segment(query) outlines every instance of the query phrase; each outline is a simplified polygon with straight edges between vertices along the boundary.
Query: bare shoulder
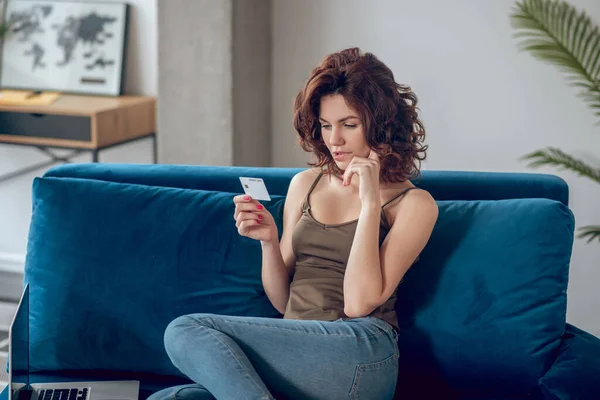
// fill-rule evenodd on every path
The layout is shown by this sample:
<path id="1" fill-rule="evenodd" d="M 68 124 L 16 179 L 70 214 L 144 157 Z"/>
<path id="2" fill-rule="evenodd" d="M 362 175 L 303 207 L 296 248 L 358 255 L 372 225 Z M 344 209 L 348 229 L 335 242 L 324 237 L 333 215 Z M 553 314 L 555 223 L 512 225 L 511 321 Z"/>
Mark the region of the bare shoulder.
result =
<path id="1" fill-rule="evenodd" d="M 417 188 L 407 192 L 400 201 L 396 203 L 390 213 L 394 216 L 393 220 L 400 219 L 404 220 L 409 217 L 412 219 L 417 218 L 425 222 L 436 222 L 439 213 L 437 203 L 428 191 Z"/>
<path id="2" fill-rule="evenodd" d="M 299 205 L 308 191 L 310 187 L 319 174 L 320 170 L 312 168 L 301 171 L 292 177 L 294 178 L 291 179 L 286 198 L 286 202 L 293 203 Z"/>
<path id="3" fill-rule="evenodd" d="M 312 168 L 301 171 L 292 177 L 288 191 L 292 194 L 291 192 L 294 192 L 294 194 L 301 193 L 306 193 L 320 172 L 319 170 Z"/>
<path id="4" fill-rule="evenodd" d="M 407 199 L 413 199 L 408 201 L 414 202 L 423 203 L 438 206 L 434 199 L 429 192 L 420 188 L 416 188 L 408 191 L 404 196 Z"/>

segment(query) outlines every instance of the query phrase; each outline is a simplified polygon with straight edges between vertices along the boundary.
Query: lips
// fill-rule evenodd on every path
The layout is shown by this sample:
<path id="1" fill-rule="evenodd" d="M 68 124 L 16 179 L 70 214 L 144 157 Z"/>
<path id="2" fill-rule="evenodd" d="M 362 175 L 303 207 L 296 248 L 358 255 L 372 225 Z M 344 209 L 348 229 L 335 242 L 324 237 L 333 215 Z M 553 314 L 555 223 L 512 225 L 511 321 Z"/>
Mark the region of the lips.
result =
<path id="1" fill-rule="evenodd" d="M 347 157 L 350 153 L 348 152 L 333 152 L 333 158 L 336 160 L 342 160 Z"/>

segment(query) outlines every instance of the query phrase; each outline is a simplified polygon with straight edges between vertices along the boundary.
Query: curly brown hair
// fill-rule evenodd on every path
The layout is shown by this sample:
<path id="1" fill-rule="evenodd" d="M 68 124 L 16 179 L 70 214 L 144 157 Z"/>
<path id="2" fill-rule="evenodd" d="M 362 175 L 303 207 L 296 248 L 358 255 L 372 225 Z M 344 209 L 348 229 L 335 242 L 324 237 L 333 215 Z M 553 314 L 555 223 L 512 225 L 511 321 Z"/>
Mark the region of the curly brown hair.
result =
<path id="1" fill-rule="evenodd" d="M 318 161 L 307 164 L 312 167 L 327 168 L 328 173 L 341 173 L 322 138 L 319 120 L 319 112 L 321 97 L 338 94 L 343 96 L 349 107 L 358 113 L 362 122 L 367 142 L 370 147 L 380 158 L 380 179 L 384 182 L 402 182 L 420 175 L 421 162 L 425 159 L 428 146 L 424 145 L 425 132 L 423 124 L 418 118 L 417 97 L 409 86 L 396 83 L 392 71 L 372 53 L 361 54 L 360 48 L 350 48 L 329 55 L 313 70 L 303 89 L 296 96 L 294 104 L 294 127 L 299 135 L 299 143 L 304 150 L 315 154 Z"/>

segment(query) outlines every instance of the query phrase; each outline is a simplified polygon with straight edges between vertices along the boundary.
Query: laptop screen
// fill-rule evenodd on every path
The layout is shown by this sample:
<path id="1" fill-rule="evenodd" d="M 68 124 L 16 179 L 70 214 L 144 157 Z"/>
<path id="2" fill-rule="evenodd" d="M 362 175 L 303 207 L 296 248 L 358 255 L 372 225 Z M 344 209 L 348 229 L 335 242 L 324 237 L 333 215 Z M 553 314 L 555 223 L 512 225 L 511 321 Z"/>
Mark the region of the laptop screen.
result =
<path id="1" fill-rule="evenodd" d="M 18 399 L 19 396 L 15 396 L 15 392 L 23 388 L 28 388 L 29 384 L 29 307 L 29 287 L 27 283 L 25 287 L 12 323 L 10 327 L 9 336 L 9 356 L 8 360 L 10 373 L 9 392 L 9 398 Z"/>

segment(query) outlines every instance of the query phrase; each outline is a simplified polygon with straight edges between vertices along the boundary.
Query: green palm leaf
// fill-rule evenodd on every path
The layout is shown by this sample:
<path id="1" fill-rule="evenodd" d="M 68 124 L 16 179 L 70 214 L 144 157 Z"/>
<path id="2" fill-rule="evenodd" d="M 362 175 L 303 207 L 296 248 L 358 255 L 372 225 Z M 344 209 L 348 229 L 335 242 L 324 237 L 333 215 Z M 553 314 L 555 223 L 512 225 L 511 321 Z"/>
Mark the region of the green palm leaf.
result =
<path id="1" fill-rule="evenodd" d="M 579 96 L 593 109 L 596 116 L 600 117 L 600 30 L 584 12 L 580 12 L 574 7 L 564 1 L 554 0 L 522 0 L 515 4 L 511 18 L 511 24 L 517 31 L 514 35 L 519 41 L 518 45 L 521 51 L 527 51 L 539 60 L 553 64 L 566 74 L 570 85 L 580 89 Z"/>
<path id="2" fill-rule="evenodd" d="M 527 166 L 534 168 L 546 165 L 556 166 L 565 169 L 570 170 L 578 174 L 578 175 L 587 177 L 599 183 L 600 183 L 600 169 L 594 168 L 580 160 L 556 148 L 549 147 L 549 148 L 533 152 L 526 155 L 521 158 L 523 160 L 527 160 L 530 162 Z"/>
<path id="3" fill-rule="evenodd" d="M 600 242 L 600 226 L 586 226 L 579 229 L 580 233 L 581 232 L 578 236 L 578 238 L 588 238 L 587 243 L 589 243 L 595 239 L 598 239 Z"/>
<path id="4" fill-rule="evenodd" d="M 0 38 L 4 37 L 8 32 L 9 31 L 9 27 L 8 24 L 0 24 Z"/>

